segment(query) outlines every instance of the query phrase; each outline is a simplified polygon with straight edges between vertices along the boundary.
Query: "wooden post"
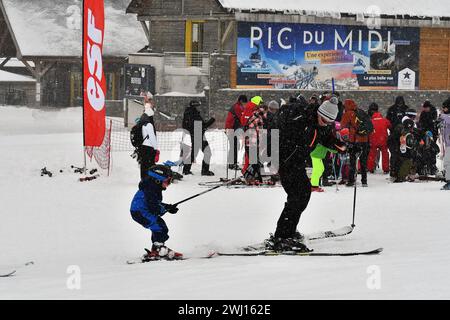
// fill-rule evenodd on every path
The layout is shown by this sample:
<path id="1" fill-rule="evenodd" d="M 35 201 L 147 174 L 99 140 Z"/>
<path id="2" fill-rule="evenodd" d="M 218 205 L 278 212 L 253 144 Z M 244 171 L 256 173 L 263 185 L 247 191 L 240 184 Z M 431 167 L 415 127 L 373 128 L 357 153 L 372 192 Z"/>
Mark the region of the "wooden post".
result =
<path id="1" fill-rule="evenodd" d="M 222 53 L 222 31 L 221 24 L 221 20 L 220 17 L 217 21 L 218 25 L 218 34 L 217 38 L 218 48 L 219 53 Z"/>
<path id="2" fill-rule="evenodd" d="M 41 104 L 41 66 L 40 61 L 35 60 L 37 61 L 33 62 L 35 63 L 35 69 L 36 87 L 36 102 L 39 104 Z"/>

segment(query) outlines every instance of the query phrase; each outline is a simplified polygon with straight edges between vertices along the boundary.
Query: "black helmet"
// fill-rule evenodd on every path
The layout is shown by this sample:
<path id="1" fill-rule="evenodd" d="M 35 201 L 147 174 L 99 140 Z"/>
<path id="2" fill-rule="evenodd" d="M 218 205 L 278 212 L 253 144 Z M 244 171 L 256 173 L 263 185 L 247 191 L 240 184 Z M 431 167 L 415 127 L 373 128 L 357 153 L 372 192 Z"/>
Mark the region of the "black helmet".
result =
<path id="1" fill-rule="evenodd" d="M 450 109 L 450 98 L 449 98 L 443 102 L 443 107 L 448 108 L 446 109 Z"/>
<path id="2" fill-rule="evenodd" d="M 201 105 L 201 102 L 197 100 L 192 100 L 191 102 L 190 100 L 189 106 L 192 107 L 197 107 Z"/>
<path id="3" fill-rule="evenodd" d="M 162 165 L 153 165 L 147 172 L 148 176 L 152 178 L 152 180 L 159 184 L 163 184 L 161 183 L 169 178 L 171 182 L 173 178 L 173 173 L 171 169 L 169 167 Z"/>
<path id="4" fill-rule="evenodd" d="M 405 118 L 402 122 L 402 123 L 405 128 L 405 129 L 409 130 L 413 128 L 414 128 L 415 124 L 413 120 L 409 118 Z"/>
<path id="5" fill-rule="evenodd" d="M 369 111 L 376 112 L 380 111 L 379 110 L 379 107 L 377 103 L 373 102 L 369 105 Z"/>

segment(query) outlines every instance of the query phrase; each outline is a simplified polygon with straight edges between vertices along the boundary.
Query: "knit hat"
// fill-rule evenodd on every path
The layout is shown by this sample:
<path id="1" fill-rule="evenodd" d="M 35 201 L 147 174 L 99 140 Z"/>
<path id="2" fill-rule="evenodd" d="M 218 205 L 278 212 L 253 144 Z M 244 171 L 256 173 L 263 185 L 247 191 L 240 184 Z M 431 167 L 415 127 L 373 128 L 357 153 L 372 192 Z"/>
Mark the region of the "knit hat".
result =
<path id="1" fill-rule="evenodd" d="M 262 103 L 263 103 L 263 101 L 262 97 L 258 96 L 256 96 L 252 98 L 251 101 L 253 103 L 258 106 Z"/>
<path id="2" fill-rule="evenodd" d="M 335 121 L 339 112 L 337 104 L 333 103 L 330 101 L 324 101 L 318 110 L 318 114 L 328 121 L 331 122 Z"/>
<path id="3" fill-rule="evenodd" d="M 274 109 L 278 110 L 280 107 L 278 102 L 273 100 L 269 102 L 268 107 L 270 109 Z"/>

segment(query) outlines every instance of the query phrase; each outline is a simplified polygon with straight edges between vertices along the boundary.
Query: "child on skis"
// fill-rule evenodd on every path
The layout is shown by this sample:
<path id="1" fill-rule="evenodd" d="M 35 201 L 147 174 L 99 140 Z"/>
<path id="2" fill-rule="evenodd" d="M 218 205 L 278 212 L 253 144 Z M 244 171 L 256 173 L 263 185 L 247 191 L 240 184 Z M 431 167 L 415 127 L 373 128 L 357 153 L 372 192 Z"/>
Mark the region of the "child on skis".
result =
<path id="1" fill-rule="evenodd" d="M 162 192 L 171 184 L 173 177 L 172 171 L 169 167 L 162 165 L 153 165 L 147 172 L 147 176 L 143 178 L 139 184 L 139 189 L 136 193 L 132 201 L 130 210 L 133 220 L 140 224 L 145 228 L 150 229 L 152 233 L 152 247 L 150 251 L 146 249 L 147 253 L 142 258 L 143 262 L 163 259 L 172 260 L 182 259 L 183 255 L 165 246 L 165 243 L 168 239 L 168 229 L 166 224 L 162 217 L 165 213 L 177 214 L 178 208 L 174 205 L 162 203 Z"/>

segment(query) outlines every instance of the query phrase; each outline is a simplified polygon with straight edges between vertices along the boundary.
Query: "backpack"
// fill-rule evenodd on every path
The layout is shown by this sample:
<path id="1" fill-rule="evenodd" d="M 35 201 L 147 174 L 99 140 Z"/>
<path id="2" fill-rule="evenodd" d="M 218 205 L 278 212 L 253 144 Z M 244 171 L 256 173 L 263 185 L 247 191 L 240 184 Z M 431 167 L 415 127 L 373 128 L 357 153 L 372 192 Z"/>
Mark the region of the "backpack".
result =
<path id="1" fill-rule="evenodd" d="M 367 136 L 373 132 L 374 132 L 374 127 L 370 116 L 364 110 L 358 109 L 356 111 L 356 125 L 357 123 L 356 129 L 356 133 L 361 136 Z"/>
<path id="2" fill-rule="evenodd" d="M 142 127 L 148 123 L 150 122 L 141 121 L 141 119 L 138 123 L 133 126 L 130 132 L 130 140 L 133 147 L 138 148 L 142 145 L 145 139 L 149 138 L 148 135 L 144 138 L 142 134 Z"/>

